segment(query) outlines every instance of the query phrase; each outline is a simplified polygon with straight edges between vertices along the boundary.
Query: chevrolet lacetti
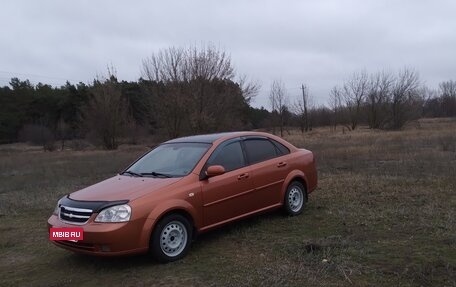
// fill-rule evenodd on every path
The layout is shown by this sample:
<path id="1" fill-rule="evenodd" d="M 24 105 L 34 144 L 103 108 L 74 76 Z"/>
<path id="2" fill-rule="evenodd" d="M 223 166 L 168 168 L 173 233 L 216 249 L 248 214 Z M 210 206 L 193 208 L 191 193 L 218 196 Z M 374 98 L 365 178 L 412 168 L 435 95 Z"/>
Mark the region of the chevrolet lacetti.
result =
<path id="1" fill-rule="evenodd" d="M 305 206 L 308 194 L 317 187 L 317 175 L 313 153 L 304 149 L 299 149 L 279 137 L 270 134 L 257 132 L 230 132 L 186 137 L 171 140 L 161 144 L 144 155 L 118 175 L 63 197 L 59 200 L 55 210 L 48 220 L 48 230 L 79 227 L 83 234 L 82 240 L 52 240 L 58 246 L 72 251 L 97 255 L 120 255 L 146 252 L 149 251 L 155 259 L 162 262 L 174 261 L 185 256 L 195 235 L 236 220 L 259 213 L 280 208 L 290 215 L 300 214 Z"/>

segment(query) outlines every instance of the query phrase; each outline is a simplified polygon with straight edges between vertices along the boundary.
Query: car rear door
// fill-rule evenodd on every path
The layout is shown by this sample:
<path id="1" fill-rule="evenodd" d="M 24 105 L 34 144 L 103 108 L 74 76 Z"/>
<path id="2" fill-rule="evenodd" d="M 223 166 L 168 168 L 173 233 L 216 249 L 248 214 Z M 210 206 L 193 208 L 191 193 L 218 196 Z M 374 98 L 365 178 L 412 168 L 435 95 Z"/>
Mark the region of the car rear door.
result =
<path id="1" fill-rule="evenodd" d="M 285 179 L 289 172 L 289 164 L 287 160 L 288 158 L 289 150 L 281 144 L 265 137 L 251 137 L 244 139 L 243 143 L 248 163 L 251 169 L 250 173 L 255 187 L 255 208 L 260 209 L 280 204 L 281 200 L 281 189 Z"/>
<path id="2" fill-rule="evenodd" d="M 247 166 L 245 156 L 243 152 L 240 138 L 232 140 L 229 140 L 223 143 L 215 150 L 206 163 L 205 168 L 211 165 L 222 165 L 225 169 L 225 173 L 217 176 L 211 177 L 201 181 L 203 200 L 203 216 L 204 226 L 207 227 L 226 221 L 247 213 L 252 210 L 255 199 L 253 194 L 254 188 L 252 180 L 250 167 Z"/>

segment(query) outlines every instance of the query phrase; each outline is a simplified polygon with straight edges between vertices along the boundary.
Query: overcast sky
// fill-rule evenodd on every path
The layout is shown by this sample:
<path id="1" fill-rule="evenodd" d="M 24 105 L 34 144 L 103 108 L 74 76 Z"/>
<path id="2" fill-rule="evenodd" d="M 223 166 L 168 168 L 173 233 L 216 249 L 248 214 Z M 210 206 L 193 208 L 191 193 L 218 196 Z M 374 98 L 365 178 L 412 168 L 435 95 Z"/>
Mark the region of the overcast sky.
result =
<path id="1" fill-rule="evenodd" d="M 260 93 L 254 102 L 254 106 L 268 106 L 267 96 L 273 79 L 281 79 L 285 84 L 290 97 L 294 99 L 299 96 L 301 83 L 307 84 L 317 103 L 326 103 L 329 91 L 335 85 L 341 84 L 351 73 L 364 69 L 370 72 L 382 70 L 396 71 L 405 66 L 415 68 L 424 82 L 431 87 L 437 87 L 439 82 L 451 79 L 456 80 L 456 1 L 419 1 L 380 0 L 336 1 L 233 1 L 111 1 L 34 1 L 2 0 L 0 6 L 0 85 L 7 85 L 11 77 L 28 78 L 34 83 L 41 82 L 57 85 L 64 84 L 66 80 L 75 83 L 80 81 L 88 83 L 98 74 L 104 74 L 109 63 L 116 67 L 118 78 L 124 80 L 137 80 L 140 76 L 141 61 L 153 52 L 172 46 L 198 45 L 212 43 L 229 53 L 237 72 L 260 82 L 262 86 Z"/>

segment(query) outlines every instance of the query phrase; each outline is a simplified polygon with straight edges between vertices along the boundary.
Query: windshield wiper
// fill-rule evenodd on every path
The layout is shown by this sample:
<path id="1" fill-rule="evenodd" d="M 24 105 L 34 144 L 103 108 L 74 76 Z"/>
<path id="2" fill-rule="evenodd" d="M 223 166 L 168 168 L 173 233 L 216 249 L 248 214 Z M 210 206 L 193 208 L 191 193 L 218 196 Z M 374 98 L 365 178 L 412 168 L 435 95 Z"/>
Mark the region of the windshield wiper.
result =
<path id="1" fill-rule="evenodd" d="M 127 170 L 127 171 L 122 172 L 121 175 L 124 174 L 128 174 L 139 177 L 143 177 L 143 175 L 132 171 Z"/>
<path id="2" fill-rule="evenodd" d="M 171 178 L 172 177 L 171 175 L 158 172 L 152 171 L 154 172 L 141 173 L 141 176 L 145 175 L 160 176 L 167 178 Z"/>

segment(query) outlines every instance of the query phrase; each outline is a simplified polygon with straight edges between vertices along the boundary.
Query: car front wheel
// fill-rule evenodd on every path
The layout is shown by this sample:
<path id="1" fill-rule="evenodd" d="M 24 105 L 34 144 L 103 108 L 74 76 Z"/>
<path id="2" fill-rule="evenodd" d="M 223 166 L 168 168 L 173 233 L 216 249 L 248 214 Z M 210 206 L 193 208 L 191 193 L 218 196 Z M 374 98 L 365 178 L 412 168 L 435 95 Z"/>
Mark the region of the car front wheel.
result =
<path id="1" fill-rule="evenodd" d="M 304 188 L 303 184 L 297 181 L 293 181 L 288 187 L 285 195 L 284 202 L 284 206 L 285 210 L 288 214 L 293 216 L 302 213 L 306 203 L 307 199 L 305 187 Z"/>
<path id="2" fill-rule="evenodd" d="M 188 251 L 192 238 L 192 227 L 188 220 L 183 216 L 179 214 L 171 214 L 164 217 L 156 226 L 152 235 L 150 248 L 153 256 L 157 261 L 165 263 L 175 261 L 184 257 Z"/>

